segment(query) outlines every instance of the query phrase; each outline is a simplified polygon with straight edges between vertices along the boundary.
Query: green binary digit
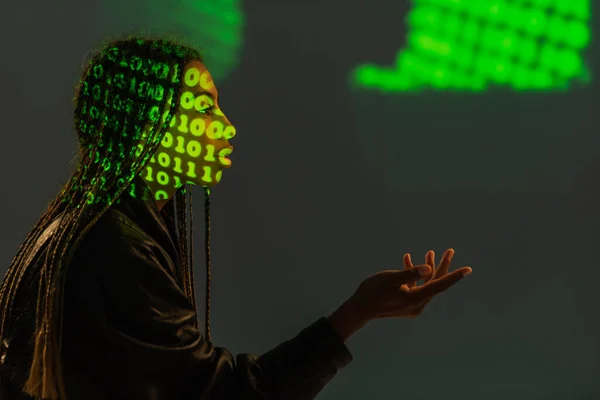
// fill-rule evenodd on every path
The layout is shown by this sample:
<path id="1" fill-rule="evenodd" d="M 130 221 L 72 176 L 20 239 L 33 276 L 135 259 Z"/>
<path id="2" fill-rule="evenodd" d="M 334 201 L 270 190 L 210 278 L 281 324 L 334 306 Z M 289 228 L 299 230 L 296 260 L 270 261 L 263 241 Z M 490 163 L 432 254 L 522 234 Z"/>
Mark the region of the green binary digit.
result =
<path id="1" fill-rule="evenodd" d="M 553 91 L 568 90 L 575 80 L 587 85 L 592 79 L 581 55 L 590 42 L 591 35 L 590 0 L 412 0 L 413 6 L 407 17 L 408 34 L 406 47 L 398 52 L 394 66 L 385 68 L 367 64 L 358 66 L 351 72 L 351 83 L 357 86 L 386 93 L 395 92 L 414 92 L 426 89 L 445 91 L 481 92 L 494 87 L 507 87 L 517 91 Z"/>

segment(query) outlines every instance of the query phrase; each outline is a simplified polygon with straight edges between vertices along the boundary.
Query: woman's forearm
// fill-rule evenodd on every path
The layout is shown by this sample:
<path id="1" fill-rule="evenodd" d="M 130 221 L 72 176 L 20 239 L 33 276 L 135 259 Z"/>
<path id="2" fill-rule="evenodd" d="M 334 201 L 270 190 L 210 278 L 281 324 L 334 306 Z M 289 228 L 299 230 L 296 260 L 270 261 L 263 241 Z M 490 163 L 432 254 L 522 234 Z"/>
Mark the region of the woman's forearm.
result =
<path id="1" fill-rule="evenodd" d="M 345 343 L 353 334 L 366 325 L 368 320 L 354 303 L 353 303 L 351 299 L 342 304 L 338 309 L 331 314 L 328 318 L 333 327 Z"/>

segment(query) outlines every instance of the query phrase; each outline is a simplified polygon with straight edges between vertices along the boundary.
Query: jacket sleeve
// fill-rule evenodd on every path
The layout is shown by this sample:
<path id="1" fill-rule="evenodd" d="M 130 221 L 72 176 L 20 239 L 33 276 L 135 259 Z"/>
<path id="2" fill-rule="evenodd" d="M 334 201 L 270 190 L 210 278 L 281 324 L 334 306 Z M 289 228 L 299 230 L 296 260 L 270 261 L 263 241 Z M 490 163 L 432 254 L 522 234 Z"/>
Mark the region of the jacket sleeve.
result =
<path id="1" fill-rule="evenodd" d="M 127 376 L 128 385 L 154 386 L 178 393 L 183 399 L 221 400 L 231 399 L 250 400 L 312 400 L 335 375 L 338 370 L 351 362 L 352 356 L 326 318 L 321 318 L 293 338 L 259 357 L 244 354 L 233 357 L 225 348 L 215 347 L 206 340 L 195 326 L 197 315 L 195 307 L 187 298 L 176 280 L 161 263 L 151 243 L 130 240 L 127 244 L 118 245 L 110 251 L 118 253 L 119 263 L 113 263 L 103 270 L 101 281 L 106 320 L 109 330 L 110 348 L 116 349 L 129 365 Z M 113 370 L 116 376 L 119 362 Z"/>

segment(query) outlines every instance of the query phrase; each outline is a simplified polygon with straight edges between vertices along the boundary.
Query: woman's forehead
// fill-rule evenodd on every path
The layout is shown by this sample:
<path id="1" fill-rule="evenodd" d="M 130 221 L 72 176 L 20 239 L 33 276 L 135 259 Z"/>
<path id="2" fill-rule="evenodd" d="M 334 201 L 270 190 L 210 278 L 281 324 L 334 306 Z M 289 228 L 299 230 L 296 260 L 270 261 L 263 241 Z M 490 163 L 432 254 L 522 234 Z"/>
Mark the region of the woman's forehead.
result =
<path id="1" fill-rule="evenodd" d="M 192 68 L 196 68 L 198 70 L 202 73 L 204 72 L 208 72 L 208 70 L 203 62 L 199 60 L 191 60 L 185 65 L 184 70 L 188 70 Z"/>
<path id="2" fill-rule="evenodd" d="M 184 87 L 195 88 L 208 92 L 216 94 L 216 89 L 211 75 L 204 63 L 198 60 L 194 60 L 187 63 L 184 69 L 184 79 L 183 81 Z"/>

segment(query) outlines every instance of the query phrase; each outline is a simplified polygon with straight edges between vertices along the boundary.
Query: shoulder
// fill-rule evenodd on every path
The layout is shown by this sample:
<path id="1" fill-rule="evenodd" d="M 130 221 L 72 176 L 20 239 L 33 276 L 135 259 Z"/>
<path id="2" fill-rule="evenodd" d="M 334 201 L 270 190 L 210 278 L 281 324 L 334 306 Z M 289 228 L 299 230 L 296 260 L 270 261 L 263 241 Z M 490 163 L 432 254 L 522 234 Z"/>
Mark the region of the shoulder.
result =
<path id="1" fill-rule="evenodd" d="M 114 208 L 109 208 L 105 213 L 90 231 L 89 239 L 95 239 L 106 240 L 110 242 L 116 241 L 121 242 L 139 242 L 137 243 L 148 245 L 154 242 L 153 240 L 137 223 L 122 212 Z"/>
<path id="2" fill-rule="evenodd" d="M 168 243 L 154 230 L 152 221 L 137 221 L 138 218 L 146 217 L 146 215 L 138 216 L 134 213 L 121 211 L 118 207 L 111 207 L 100 218 L 77 246 L 69 268 L 69 274 L 73 277 L 81 275 L 80 278 L 99 279 L 117 274 L 124 278 L 128 276 L 134 279 L 137 274 L 166 274 L 177 280 L 178 261 L 175 254 L 167 250 Z"/>
<path id="3" fill-rule="evenodd" d="M 77 270 L 79 265 L 85 265 L 87 270 L 93 270 L 95 266 L 100 266 L 102 270 L 106 272 L 127 267 L 128 270 L 135 269 L 142 259 L 146 265 L 150 259 L 158 265 L 162 264 L 157 258 L 157 254 L 162 254 L 159 244 L 152 238 L 134 221 L 118 210 L 109 209 L 97 222 L 84 237 L 75 250 L 72 264 Z"/>

